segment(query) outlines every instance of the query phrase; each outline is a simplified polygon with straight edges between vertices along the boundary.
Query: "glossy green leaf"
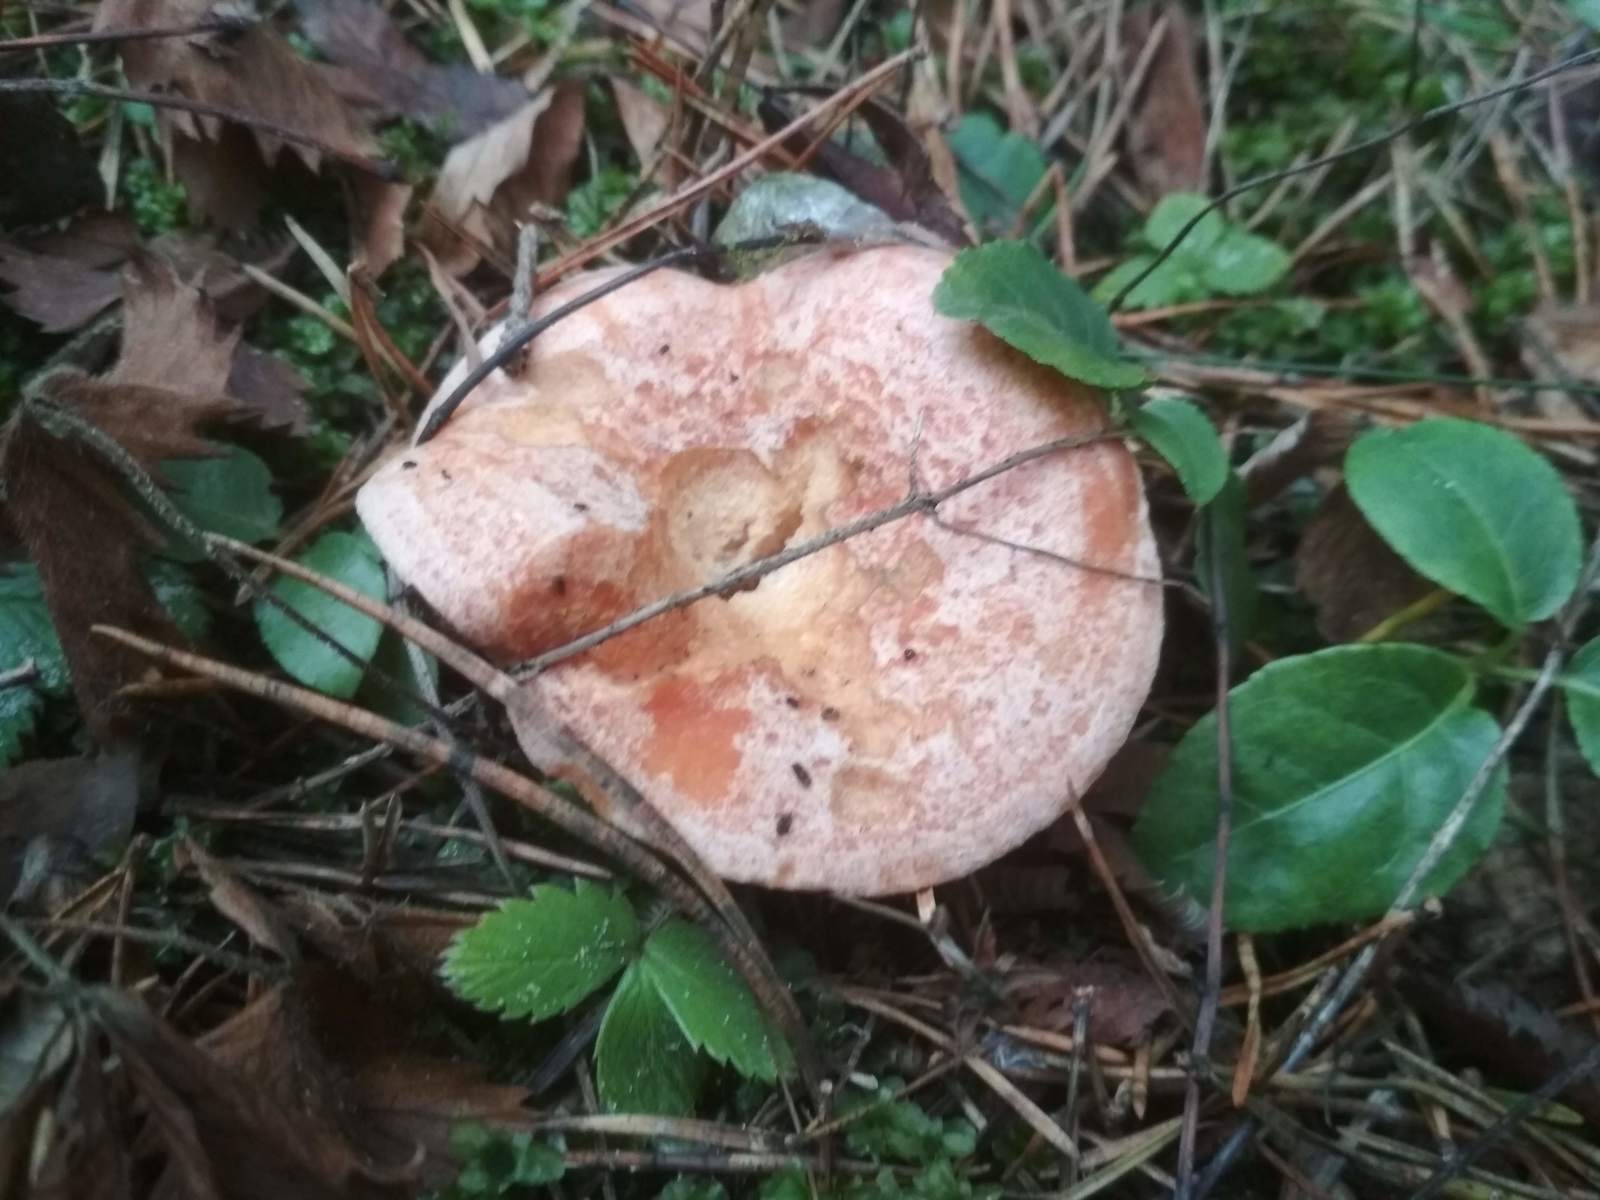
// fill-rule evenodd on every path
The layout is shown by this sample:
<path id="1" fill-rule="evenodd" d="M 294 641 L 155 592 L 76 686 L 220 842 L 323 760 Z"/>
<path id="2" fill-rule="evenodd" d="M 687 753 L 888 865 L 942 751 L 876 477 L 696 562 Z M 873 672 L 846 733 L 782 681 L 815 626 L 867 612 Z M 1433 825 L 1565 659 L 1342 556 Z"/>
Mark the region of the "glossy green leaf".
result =
<path id="1" fill-rule="evenodd" d="M 167 481 L 173 504 L 201 529 L 252 543 L 268 540 L 278 532 L 282 517 L 282 505 L 272 490 L 271 471 L 259 457 L 240 447 L 217 447 L 222 452 L 218 457 L 168 460 L 161 464 L 161 476 Z M 192 558 L 192 552 L 184 551 L 183 556 Z"/>
<path id="2" fill-rule="evenodd" d="M 608 1111 L 682 1117 L 693 1116 L 702 1073 L 700 1061 L 654 984 L 646 978 L 641 964 L 635 963 L 623 974 L 603 1016 L 595 1054 L 596 1080 L 601 1102 Z"/>
<path id="3" fill-rule="evenodd" d="M 1119 361 L 1120 350 L 1117 336 L 1104 309 L 1033 246 L 1020 242 L 998 242 L 962 251 L 944 273 L 934 295 L 935 308 L 947 317 L 976 321 L 1014 347 L 1072 379 L 1097 387 L 1120 389 L 1142 386 L 1148 378 L 1142 366 Z"/>
<path id="4" fill-rule="evenodd" d="M 1230 296 L 1251 296 L 1265 291 L 1281 279 L 1288 271 L 1292 262 L 1289 253 L 1271 241 L 1237 228 L 1231 228 L 1207 250 L 1201 274 L 1209 291 Z"/>
<path id="5" fill-rule="evenodd" d="M 21 753 L 24 741 L 33 730 L 45 693 L 63 694 L 70 685 L 67 664 L 43 598 L 38 573 L 31 564 L 17 564 L 0 573 L 0 673 L 14 670 L 31 661 L 37 673 L 33 680 L 0 689 L 0 766 L 10 765 Z"/>
<path id="6" fill-rule="evenodd" d="M 1002 234 L 1013 230 L 1023 208 L 1050 167 L 1039 146 L 1020 134 L 1004 130 L 992 117 L 982 113 L 968 113 L 946 139 L 959 168 L 957 183 L 963 207 L 980 228 Z M 1045 220 L 1054 206 L 1041 202 L 1033 214 L 1035 228 Z"/>
<path id="7" fill-rule="evenodd" d="M 1093 292 L 1095 298 L 1107 303 L 1155 263 L 1154 269 L 1122 301 L 1127 308 L 1143 309 L 1203 300 L 1218 295 L 1255 295 L 1268 289 L 1288 271 L 1292 259 L 1281 247 L 1228 222 L 1219 210 L 1207 211 L 1208 198 L 1190 193 L 1172 193 L 1162 199 L 1137 235 L 1142 249 L 1101 278 Z M 1199 222 L 1185 234 L 1185 226 L 1199 215 Z"/>
<path id="8" fill-rule="evenodd" d="M 1260 932 L 1373 917 L 1387 910 L 1433 836 L 1492 749 L 1500 731 L 1494 719 L 1472 705 L 1473 679 L 1465 666 L 1451 656 L 1419 645 L 1340 646 L 1267 665 L 1228 695 L 1233 749 L 1233 816 L 1225 917 L 1231 929 Z M 1210 895 L 1217 806 L 1217 724 L 1211 713 L 1188 731 L 1146 800 L 1135 830 L 1135 849 L 1156 880 L 1203 905 Z M 1449 853 L 1425 883 L 1424 895 L 1442 895 L 1475 863 L 1493 839 L 1506 800 L 1503 768 L 1474 809 Z"/>
<path id="9" fill-rule="evenodd" d="M 1211 202 L 1209 198 L 1197 194 L 1176 192 L 1165 195 L 1150 213 L 1141 232 L 1141 238 L 1152 250 L 1163 250 L 1182 234 L 1184 238 L 1174 252 L 1199 256 L 1210 250 L 1228 231 L 1229 225 L 1219 209 L 1207 210 Z M 1184 228 L 1201 213 L 1205 214 L 1188 234 L 1183 235 Z"/>
<path id="10" fill-rule="evenodd" d="M 1584 646 L 1572 657 L 1560 682 L 1564 692 L 1568 714 L 1580 748 L 1594 772 L 1600 776 L 1600 637 Z"/>
<path id="11" fill-rule="evenodd" d="M 683 920 L 672 920 L 659 927 L 647 941 L 641 963 L 644 976 L 657 989 L 687 1040 L 719 1063 L 731 1064 L 743 1075 L 771 1082 L 777 1078 L 784 1052 L 777 1047 L 778 1035 L 771 1031 L 746 983 L 729 965 L 707 932 Z"/>
<path id="12" fill-rule="evenodd" d="M 581 879 L 572 891 L 551 884 L 533 888 L 532 898 L 509 900 L 456 938 L 444 959 L 441 975 L 459 996 L 488 1011 L 499 1012 L 504 1016 L 542 1020 L 573 1008 L 613 976 L 638 952 L 641 931 L 631 907 L 621 894 Z"/>
<path id="13" fill-rule="evenodd" d="M 1373 430 L 1354 443 L 1346 458 L 1346 480 L 1352 498 L 1378 533 L 1419 573 L 1481 605 L 1510 628 L 1551 616 L 1572 593 L 1581 565 L 1581 534 L 1576 507 L 1556 471 L 1544 458 L 1511 435 L 1484 424 L 1452 418 L 1434 418 L 1404 428 Z"/>
<path id="14" fill-rule="evenodd" d="M 1158 265 L 1136 285 L 1124 300 L 1124 306 L 1131 309 L 1145 309 L 1161 307 L 1205 297 L 1204 281 L 1185 260 L 1168 258 Z M 1114 268 L 1099 280 L 1092 293 L 1093 299 L 1107 304 L 1156 261 L 1153 254 L 1136 254 Z"/>
<path id="15" fill-rule="evenodd" d="M 354 695 L 383 634 L 382 624 L 309 584 L 295 579 L 281 578 L 272 585 L 273 595 L 357 657 L 355 663 L 265 599 L 258 599 L 253 608 L 262 639 L 281 667 L 300 683 L 341 699 Z M 384 572 L 376 551 L 367 536 L 333 531 L 324 534 L 295 561 L 375 599 L 383 599 L 386 587 Z"/>
<path id="16" fill-rule="evenodd" d="M 1228 479 L 1229 467 L 1226 453 L 1212 423 L 1202 410 L 1190 400 L 1174 396 L 1162 396 L 1151 400 L 1130 412 L 1129 423 L 1133 430 L 1174 468 L 1186 492 L 1198 507 L 1212 500 Z"/>

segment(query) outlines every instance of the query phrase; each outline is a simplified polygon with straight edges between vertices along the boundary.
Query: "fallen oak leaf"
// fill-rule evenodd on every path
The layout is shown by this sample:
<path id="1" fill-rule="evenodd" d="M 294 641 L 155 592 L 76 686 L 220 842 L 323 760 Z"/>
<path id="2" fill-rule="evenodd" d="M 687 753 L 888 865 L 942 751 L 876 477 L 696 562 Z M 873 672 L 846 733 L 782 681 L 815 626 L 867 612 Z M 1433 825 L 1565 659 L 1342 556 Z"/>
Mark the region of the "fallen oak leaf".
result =
<path id="1" fill-rule="evenodd" d="M 216 452 L 198 429 L 233 413 L 237 405 L 225 392 L 238 333 L 222 331 L 197 291 L 179 282 L 165 266 L 144 259 L 131 267 L 126 282 L 127 314 L 118 361 L 106 375 L 92 377 L 77 367 L 61 366 L 38 378 L 0 435 L 0 479 L 5 487 L 6 513 L 39 572 L 43 595 L 71 671 L 74 690 L 92 737 L 102 745 L 116 745 L 132 735 L 131 710 L 115 700 L 116 691 L 148 670 L 138 655 L 89 636 L 90 625 L 110 619 L 170 640 L 183 637 L 153 593 L 141 569 L 141 551 L 161 542 L 148 520 L 129 502 L 128 484 L 157 473 L 163 459 L 207 456 Z M 174 377 L 185 380 L 181 390 L 166 385 Z"/>
<path id="2" fill-rule="evenodd" d="M 333 78 L 334 85 L 350 102 L 368 105 L 390 115 L 402 116 L 424 123 L 453 141 L 465 140 L 515 112 L 532 98 L 526 89 L 514 81 L 480 73 L 465 66 L 440 66 L 431 62 L 406 39 L 385 7 L 370 0 L 296 0 L 303 32 L 314 47 L 341 69 Z"/>
<path id="3" fill-rule="evenodd" d="M 585 114 L 585 85 L 568 81 L 532 99 L 514 113 L 452 148 L 441 168 L 420 239 L 451 275 L 462 275 L 477 265 L 480 255 L 468 239 L 509 252 L 515 244 L 515 224 L 526 220 L 533 204 L 558 205 L 566 198 L 572 170 L 582 146 Z"/>
<path id="4" fill-rule="evenodd" d="M 227 0 L 106 0 L 96 11 L 95 30 L 199 25 L 214 20 L 204 31 L 188 37 L 126 40 L 118 48 L 125 75 L 135 87 L 174 93 L 196 103 L 260 118 L 251 132 L 260 165 L 274 166 L 286 142 L 308 170 L 319 171 L 324 154 L 378 172 L 374 141 L 330 83 L 324 69 L 300 57 L 276 31 L 248 17 Z M 236 225 L 252 217 L 260 199 L 241 186 L 241 129 L 216 116 L 158 106 L 158 121 L 167 135 L 175 169 L 188 187 L 190 203 L 212 218 Z M 290 140 L 289 130 L 302 132 L 306 137 Z"/>

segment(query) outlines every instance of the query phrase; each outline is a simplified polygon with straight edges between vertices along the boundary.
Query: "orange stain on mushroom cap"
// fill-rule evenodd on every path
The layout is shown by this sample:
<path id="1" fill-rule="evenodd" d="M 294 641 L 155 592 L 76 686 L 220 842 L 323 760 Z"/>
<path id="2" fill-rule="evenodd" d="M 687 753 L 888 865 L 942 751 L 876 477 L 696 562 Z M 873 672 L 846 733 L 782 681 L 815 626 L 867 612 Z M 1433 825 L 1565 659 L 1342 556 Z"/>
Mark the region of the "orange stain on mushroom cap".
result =
<path id="1" fill-rule="evenodd" d="M 669 778 L 680 795 L 705 806 L 721 804 L 743 759 L 736 740 L 752 723 L 746 710 L 719 706 L 715 698 L 718 690 L 715 686 L 671 676 L 652 687 L 643 707 L 652 727 L 643 747 L 643 766 L 650 775 Z"/>

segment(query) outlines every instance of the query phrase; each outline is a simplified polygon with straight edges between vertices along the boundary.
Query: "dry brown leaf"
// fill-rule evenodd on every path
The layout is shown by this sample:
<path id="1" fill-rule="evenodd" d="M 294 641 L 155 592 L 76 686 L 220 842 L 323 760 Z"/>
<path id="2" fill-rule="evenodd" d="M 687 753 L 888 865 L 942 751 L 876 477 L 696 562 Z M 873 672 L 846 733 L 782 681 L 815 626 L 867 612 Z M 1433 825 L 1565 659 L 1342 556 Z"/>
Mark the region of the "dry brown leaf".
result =
<path id="1" fill-rule="evenodd" d="M 1276 434 L 1267 444 L 1253 454 L 1239 470 L 1246 487 L 1246 508 L 1252 509 L 1273 499 L 1294 483 L 1320 469 L 1340 462 L 1361 425 L 1360 419 L 1348 412 L 1333 407 L 1313 410 Z"/>
<path id="2" fill-rule="evenodd" d="M 425 219 L 422 241 L 451 274 L 464 274 L 480 261 L 477 251 L 455 231 L 507 253 L 514 247 L 516 223 L 527 220 L 531 204 L 556 205 L 564 201 L 581 145 L 584 125 L 584 83 L 571 80 L 539 96 L 508 117 L 452 149 L 442 165 L 429 208 L 445 220 Z"/>
<path id="3" fill-rule="evenodd" d="M 91 734 L 101 745 L 118 744 L 133 733 L 131 709 L 114 698 L 121 686 L 144 677 L 150 668 L 143 656 L 89 632 L 94 623 L 115 624 L 167 643 L 183 640 L 142 576 L 139 552 L 153 540 L 151 531 L 126 498 L 127 481 L 80 438 L 49 431 L 27 406 L 18 409 L 0 435 L 0 478 L 4 481 L 7 516 L 39 571 L 43 594 L 72 672 L 73 686 Z M 58 368 L 38 385 L 43 398 L 113 440 L 147 472 L 158 471 L 161 459 L 212 454 L 199 429 L 237 410 L 226 390 L 237 334 L 223 331 L 198 291 L 179 282 L 166 265 L 142 259 L 129 267 L 125 290 L 126 316 L 118 361 L 106 375 L 92 377 L 75 368 Z"/>
<path id="4" fill-rule="evenodd" d="M 610 80 L 619 116 L 629 142 L 640 164 L 647 165 L 652 161 L 670 125 L 670 113 L 663 105 L 642 88 L 620 77 Z"/>
<path id="5" fill-rule="evenodd" d="M 1126 130 L 1130 161 L 1139 179 L 1158 197 L 1174 191 L 1206 192 L 1205 151 L 1208 125 L 1195 65 L 1196 54 L 1191 23 L 1179 3 L 1135 9 L 1124 18 L 1122 29 L 1129 64 L 1137 60 L 1158 19 L 1166 17 L 1166 32 L 1151 61 L 1138 100 L 1130 114 Z"/>
<path id="6" fill-rule="evenodd" d="M 300 1106 L 330 1136 L 320 1153 L 333 1163 L 352 1155 L 368 1162 L 389 1164 L 384 1174 L 397 1179 L 403 1172 L 435 1186 L 452 1181 L 456 1168 L 449 1156 L 449 1130 L 458 1120 L 526 1120 L 527 1089 L 486 1082 L 482 1068 L 430 1055 L 417 1046 L 413 1026 L 426 1016 L 426 1007 L 397 1008 L 386 988 L 381 1006 L 366 986 L 334 970 L 306 967 L 289 983 L 276 987 L 200 1041 L 209 1054 L 275 1103 Z"/>
<path id="7" fill-rule="evenodd" d="M 1524 363 L 1535 378 L 1562 377 L 1581 384 L 1600 384 L 1600 304 L 1559 307 L 1545 304 L 1524 321 L 1525 338 L 1521 350 Z M 1591 419 L 1594 413 L 1595 397 L 1589 396 L 1587 405 L 1569 392 L 1556 389 L 1542 389 L 1534 393 L 1533 402 L 1541 415 L 1553 420 L 1572 421 Z"/>
<path id="8" fill-rule="evenodd" d="M 132 222 L 111 214 L 103 214 L 70 224 L 64 232 L 0 243 L 0 283 L 10 284 L 16 290 L 0 296 L 0 301 L 50 332 L 76 331 L 122 298 L 121 268 L 139 253 L 167 264 L 178 276 L 204 294 L 221 317 L 239 321 L 255 312 L 266 299 L 266 292 L 241 269 L 238 258 L 221 248 L 211 235 L 186 231 L 161 235 L 142 248 Z M 270 272 L 282 267 L 293 251 L 293 243 L 280 240 L 276 245 L 241 247 L 252 265 Z"/>
<path id="9" fill-rule="evenodd" d="M 215 1197 L 219 1200 L 276 1200 L 291 1196 L 308 1200 L 374 1200 L 412 1195 L 416 1163 L 375 1160 L 358 1149 L 345 1128 L 352 1120 L 340 1104 L 336 1076 L 302 1031 L 304 1016 L 289 985 L 279 985 L 196 1045 L 185 1039 L 132 996 L 104 989 L 94 993 L 94 1014 L 149 1114 L 150 1130 L 164 1155 L 166 1171 L 154 1194 L 158 1196 Z"/>
<path id="10" fill-rule="evenodd" d="M 211 902 L 218 912 L 244 931 L 254 943 L 273 951 L 291 963 L 298 959 L 298 946 L 284 918 L 271 903 L 238 877 L 224 864 L 192 839 L 186 838 L 176 848 L 173 855 L 174 866 L 180 871 L 193 868 L 208 888 Z"/>
<path id="11" fill-rule="evenodd" d="M 1315 607 L 1318 630 L 1332 643 L 1356 639 L 1384 619 L 1432 591 L 1435 586 L 1411 569 L 1373 530 L 1342 485 L 1330 492 L 1306 527 L 1295 555 L 1296 585 Z"/>
<path id="12" fill-rule="evenodd" d="M 1162 990 L 1140 969 L 1107 961 L 1088 962 L 1063 959 L 1014 969 L 1007 974 L 1003 987 L 1005 996 L 1020 1007 L 1020 1024 L 1059 1033 L 1071 1033 L 1075 1022 L 1075 1005 L 1081 993 L 1089 1000 L 1088 1035 L 1093 1042 L 1125 1046 L 1143 1040 L 1156 1020 L 1169 1010 Z"/>
<path id="13" fill-rule="evenodd" d="M 355 234 L 354 258 L 363 264 L 374 280 L 403 255 L 405 240 L 404 215 L 415 189 L 409 184 L 393 184 L 362 177 L 355 180 L 351 195 L 352 205 L 351 224 Z"/>
<path id="14" fill-rule="evenodd" d="M 407 41 L 383 6 L 368 0 L 295 0 L 306 37 L 320 53 L 343 69 L 334 79 L 341 93 L 353 102 L 422 122 L 454 141 L 466 139 L 515 112 L 530 99 L 527 91 L 518 83 L 461 66 L 440 66 L 430 62 Z"/>
<path id="15" fill-rule="evenodd" d="M 299 57 L 284 39 L 265 24 L 240 21 L 238 8 L 225 0 L 104 0 L 96 12 L 96 30 L 191 26 L 212 15 L 236 18 L 219 30 L 182 38 L 154 38 L 119 42 L 119 52 L 126 77 L 137 88 L 155 91 L 171 90 L 196 101 L 241 112 L 314 138 L 348 161 L 368 160 L 375 145 L 327 80 L 325 70 Z M 248 133 L 219 119 L 172 109 L 160 109 L 157 117 L 169 138 L 174 167 L 184 181 L 191 210 L 221 224 L 237 227 L 253 220 L 261 198 L 259 184 L 263 166 L 272 167 L 285 144 L 279 137 L 259 129 Z M 323 152 L 303 143 L 293 143 L 290 151 L 313 172 L 321 167 Z"/>
<path id="16" fill-rule="evenodd" d="M 120 846 L 132 833 L 139 793 L 139 759 L 136 752 L 124 751 L 91 758 L 39 759 L 12 767 L 0 778 L 0 903 L 21 903 L 49 888 L 49 879 L 25 878 L 24 863 L 40 839 L 67 841 L 87 858 Z"/>
<path id="17" fill-rule="evenodd" d="M 0 228 L 56 220 L 96 201 L 102 192 L 92 153 L 52 97 L 42 94 L 0 93 L 0 178 L 6 179 L 6 187 L 0 189 Z"/>

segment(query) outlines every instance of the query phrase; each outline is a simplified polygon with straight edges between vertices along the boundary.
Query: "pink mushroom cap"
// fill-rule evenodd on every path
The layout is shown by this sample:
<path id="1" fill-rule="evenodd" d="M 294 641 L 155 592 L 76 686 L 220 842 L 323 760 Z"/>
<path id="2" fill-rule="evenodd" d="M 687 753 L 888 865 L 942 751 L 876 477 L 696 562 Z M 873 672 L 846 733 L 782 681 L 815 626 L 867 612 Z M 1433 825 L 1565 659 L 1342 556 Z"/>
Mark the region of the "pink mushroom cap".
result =
<path id="1" fill-rule="evenodd" d="M 1159 566 L 1136 465 L 1124 445 L 1109 439 L 1033 460 L 922 512 L 821 550 L 736 591 L 675 610 L 551 668 L 532 682 L 551 711 L 629 778 L 721 876 L 773 886 L 872 895 L 912 890 L 958 877 L 993 860 L 1054 820 L 1093 781 L 1131 730 L 1154 675 L 1163 627 Z M 359 493 L 358 511 L 393 568 L 465 639 L 502 662 L 529 659 L 651 602 L 905 499 L 912 475 L 930 492 L 1040 443 L 1106 428 L 1099 394 L 1032 362 L 977 326 L 939 316 L 931 298 L 950 255 L 924 247 L 822 250 L 734 286 L 664 270 L 626 287 L 541 333 L 522 378 L 494 372 L 431 441 L 394 456 Z M 571 279 L 539 299 L 542 314 L 609 277 L 603 272 Z"/>

